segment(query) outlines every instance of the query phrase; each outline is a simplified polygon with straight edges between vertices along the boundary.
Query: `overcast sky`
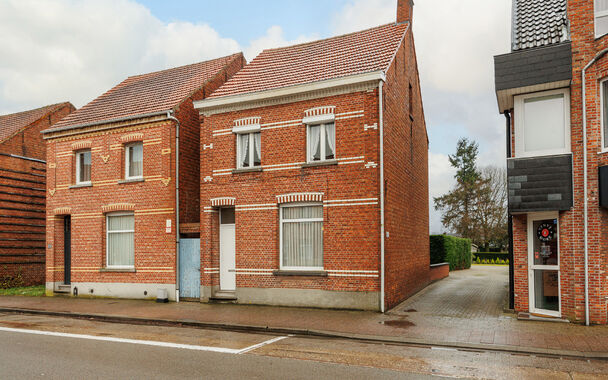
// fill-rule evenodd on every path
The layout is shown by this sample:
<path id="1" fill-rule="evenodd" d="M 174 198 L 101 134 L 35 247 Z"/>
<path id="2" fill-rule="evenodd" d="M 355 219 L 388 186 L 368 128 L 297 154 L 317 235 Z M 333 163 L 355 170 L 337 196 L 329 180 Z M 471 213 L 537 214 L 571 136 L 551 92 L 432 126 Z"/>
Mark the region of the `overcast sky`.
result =
<path id="1" fill-rule="evenodd" d="M 67 100 L 80 107 L 114 86 L 128 76 L 205 60 L 240 51 L 250 60 L 263 49 L 332 36 L 394 21 L 397 0 L 226 0 L 222 1 L 196 0 L 181 1 L 177 0 L 0 0 L 0 114 L 7 114 Z M 415 0 L 413 27 L 417 51 L 426 121 L 430 142 L 429 162 L 431 199 L 448 191 L 453 185 L 453 173 L 446 156 L 453 152 L 458 138 L 467 136 L 480 144 L 480 164 L 505 165 L 504 118 L 498 114 L 493 83 L 493 55 L 509 52 L 511 0 Z M 431 208 L 431 232 L 441 232 L 440 215 Z"/>

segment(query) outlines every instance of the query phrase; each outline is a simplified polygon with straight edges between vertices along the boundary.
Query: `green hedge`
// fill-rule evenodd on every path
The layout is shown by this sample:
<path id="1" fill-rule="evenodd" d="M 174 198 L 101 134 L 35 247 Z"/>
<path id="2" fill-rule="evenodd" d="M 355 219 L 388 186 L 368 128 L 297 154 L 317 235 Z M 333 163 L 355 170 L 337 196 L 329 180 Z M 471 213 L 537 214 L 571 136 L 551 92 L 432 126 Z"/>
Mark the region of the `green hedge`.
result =
<path id="1" fill-rule="evenodd" d="M 466 239 L 445 235 L 430 235 L 430 250 L 431 264 L 436 264 L 446 262 L 450 263 L 450 270 L 467 269 L 471 267 L 472 258 L 471 251 L 471 243 L 470 239 Z"/>
<path id="2" fill-rule="evenodd" d="M 508 259 L 508 252 L 473 252 L 473 259 L 475 262 L 478 257 L 481 260 L 502 260 L 504 261 Z"/>

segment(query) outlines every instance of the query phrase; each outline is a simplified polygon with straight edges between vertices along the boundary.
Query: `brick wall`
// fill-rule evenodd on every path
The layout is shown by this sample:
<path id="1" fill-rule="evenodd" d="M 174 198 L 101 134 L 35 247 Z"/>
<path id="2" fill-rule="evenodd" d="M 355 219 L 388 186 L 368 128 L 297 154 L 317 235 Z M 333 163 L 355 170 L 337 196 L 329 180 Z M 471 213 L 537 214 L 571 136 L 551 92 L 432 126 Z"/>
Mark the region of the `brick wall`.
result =
<path id="1" fill-rule="evenodd" d="M 46 154 L 46 148 L 40 132 L 58 121 L 75 109 L 70 103 L 64 103 L 54 108 L 47 114 L 0 143 L 0 277 L 21 275 L 25 285 L 43 284 L 45 280 L 44 266 L 45 262 L 45 194 L 46 166 L 44 161 Z"/>
<path id="2" fill-rule="evenodd" d="M 418 71 L 413 36 L 410 29 L 407 34 L 387 74 L 387 81 L 384 88 L 385 182 L 385 218 L 387 237 L 385 243 L 386 277 L 386 299 L 387 309 L 394 306 L 428 284 L 430 280 L 429 267 L 430 263 L 428 193 L 428 141 L 421 97 Z"/>
<path id="3" fill-rule="evenodd" d="M 213 148 L 201 149 L 201 261 L 203 268 L 219 268 L 218 211 L 210 209 L 210 199 L 220 197 L 236 197 L 236 269 L 267 269 L 265 274 L 236 274 L 237 287 L 318 289 L 341 291 L 379 291 L 379 225 L 378 184 L 379 172 L 377 166 L 366 167 L 366 162 L 378 163 L 378 130 L 364 127 L 378 123 L 378 93 L 377 89 L 342 95 L 215 115 L 205 118 L 202 124 L 201 146 L 213 144 Z M 302 192 L 319 192 L 324 194 L 324 200 L 341 201 L 342 207 L 323 207 L 324 223 L 324 270 L 373 271 L 372 275 L 362 276 L 356 271 L 344 276 L 311 277 L 275 276 L 270 272 L 279 268 L 279 217 L 277 205 L 277 195 Z M 293 120 L 302 120 L 305 110 L 326 105 L 335 107 L 336 123 L 336 155 L 340 163 L 336 165 L 315 167 L 301 167 L 306 160 L 306 126 Z M 217 134 L 212 131 L 231 129 L 235 120 L 254 116 L 261 117 L 262 172 L 231 174 L 230 169 L 236 168 L 236 136 L 231 133 Z M 201 283 L 206 286 L 219 286 L 219 275 L 210 273 L 202 271 Z M 375 199 L 368 203 L 360 199 Z"/>

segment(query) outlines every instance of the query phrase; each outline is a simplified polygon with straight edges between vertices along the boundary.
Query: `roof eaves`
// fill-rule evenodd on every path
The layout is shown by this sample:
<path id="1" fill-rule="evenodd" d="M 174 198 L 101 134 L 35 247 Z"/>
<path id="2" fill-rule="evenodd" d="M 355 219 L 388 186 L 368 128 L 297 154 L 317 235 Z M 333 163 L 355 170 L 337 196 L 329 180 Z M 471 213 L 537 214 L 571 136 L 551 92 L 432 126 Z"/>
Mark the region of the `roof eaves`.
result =
<path id="1" fill-rule="evenodd" d="M 351 84 L 367 82 L 377 80 L 386 81 L 386 75 L 382 69 L 373 71 L 317 81 L 263 90 L 223 96 L 205 99 L 194 102 L 194 108 L 199 110 L 219 107 L 231 104 L 245 103 L 258 100 L 267 99 L 330 88 L 339 87 Z"/>
<path id="2" fill-rule="evenodd" d="M 167 110 L 159 111 L 143 114 L 139 114 L 131 115 L 123 117 L 108 119 L 85 123 L 71 125 L 67 125 L 62 127 L 50 128 L 41 131 L 42 135 L 51 133 L 64 131 L 68 130 L 77 129 L 118 122 L 126 121 L 140 118 L 144 118 L 162 115 L 163 114 L 167 114 L 173 110 L 171 109 Z"/>

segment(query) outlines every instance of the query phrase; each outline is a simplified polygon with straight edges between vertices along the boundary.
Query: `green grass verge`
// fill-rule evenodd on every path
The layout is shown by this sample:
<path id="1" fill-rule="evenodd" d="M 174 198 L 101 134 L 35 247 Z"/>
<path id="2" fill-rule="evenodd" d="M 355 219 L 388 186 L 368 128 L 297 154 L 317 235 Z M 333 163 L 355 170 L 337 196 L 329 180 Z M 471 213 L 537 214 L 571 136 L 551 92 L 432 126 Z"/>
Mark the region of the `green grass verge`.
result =
<path id="1" fill-rule="evenodd" d="M 37 297 L 45 295 L 45 285 L 37 285 L 39 286 L 21 287 L 12 288 L 4 289 L 0 289 L 0 296 L 5 295 L 10 295 L 15 296 L 13 295 L 24 296 L 30 296 Z"/>

